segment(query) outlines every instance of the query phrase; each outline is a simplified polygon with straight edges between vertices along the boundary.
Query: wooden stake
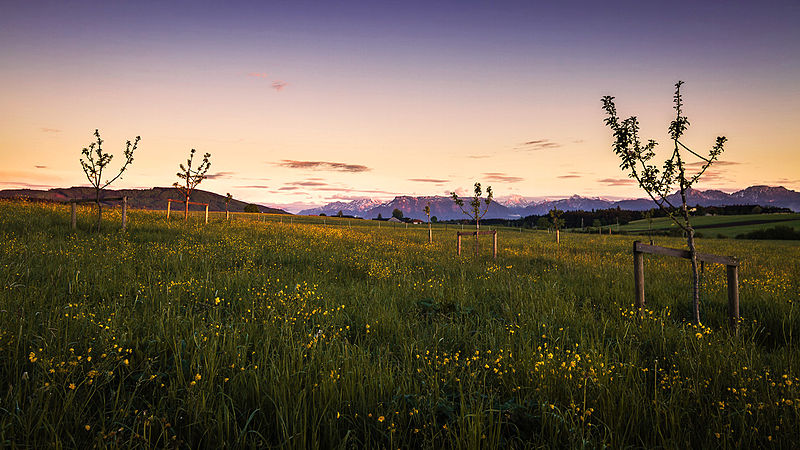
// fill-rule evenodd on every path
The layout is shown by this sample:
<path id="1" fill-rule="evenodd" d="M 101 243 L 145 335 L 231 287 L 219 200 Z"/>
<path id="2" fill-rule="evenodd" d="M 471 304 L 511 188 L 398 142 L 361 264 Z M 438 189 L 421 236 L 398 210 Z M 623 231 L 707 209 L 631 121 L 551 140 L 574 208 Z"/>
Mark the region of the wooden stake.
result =
<path id="1" fill-rule="evenodd" d="M 127 224 L 127 196 L 123 196 L 122 205 L 122 231 L 126 230 Z"/>
<path id="2" fill-rule="evenodd" d="M 77 209 L 77 205 L 74 201 L 71 204 L 71 228 L 76 231 L 76 221 Z"/>
<path id="3" fill-rule="evenodd" d="M 497 234 L 496 229 L 493 234 L 493 257 L 496 261 L 497 257 Z M 477 235 L 476 238 L 477 240 Z"/>
<path id="4" fill-rule="evenodd" d="M 461 236 L 459 233 L 457 236 L 457 255 L 461 256 Z"/>
<path id="5" fill-rule="evenodd" d="M 738 266 L 734 265 L 727 265 L 727 277 L 728 299 L 728 311 L 730 327 L 734 330 L 734 333 L 738 334 L 738 326 L 740 317 L 739 308 L 738 270 Z"/>
<path id="6" fill-rule="evenodd" d="M 643 253 L 638 251 L 636 247 L 638 242 L 637 240 L 634 244 L 634 273 L 635 289 L 636 305 L 640 312 L 640 317 L 643 313 L 645 304 L 644 291 L 644 283 L 643 260 Z"/>
<path id="7" fill-rule="evenodd" d="M 167 220 L 169 220 L 171 207 L 171 202 L 172 201 L 168 200 L 167 216 Z"/>
<path id="8" fill-rule="evenodd" d="M 206 205 L 205 210 L 205 221 L 206 225 L 208 223 L 209 207 L 210 206 Z"/>

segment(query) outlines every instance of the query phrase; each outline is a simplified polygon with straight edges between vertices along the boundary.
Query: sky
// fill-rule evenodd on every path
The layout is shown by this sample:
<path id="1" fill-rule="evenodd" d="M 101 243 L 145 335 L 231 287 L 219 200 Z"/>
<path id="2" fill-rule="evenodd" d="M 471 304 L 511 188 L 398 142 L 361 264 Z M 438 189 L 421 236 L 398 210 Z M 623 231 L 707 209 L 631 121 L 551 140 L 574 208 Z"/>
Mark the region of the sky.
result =
<path id="1" fill-rule="evenodd" d="M 199 188 L 294 212 L 313 205 L 359 198 L 389 200 L 397 195 L 447 195 L 451 191 L 468 192 L 475 181 L 492 186 L 496 197 L 553 198 L 574 195 L 628 198 L 645 196 L 619 167 L 599 99 L 613 94 L 620 115 L 639 117 L 643 137 L 657 140 L 661 161 L 671 154 L 667 128 L 673 117 L 672 100 L 675 81 L 684 80 L 685 113 L 691 124 L 683 143 L 705 154 L 720 134 L 729 138 L 722 157 L 696 187 L 732 191 L 754 185 L 782 186 L 800 191 L 800 2 L 676 1 L 599 2 L 465 1 L 454 2 L 379 1 L 127 2 L 36 1 L 0 3 L 0 189 L 63 187 L 89 185 L 78 159 L 98 128 L 107 151 L 115 155 L 109 170 L 119 168 L 126 141 L 142 136 L 131 167 L 110 188 L 146 188 L 171 185 L 191 149 L 211 153 L 211 170 Z"/>

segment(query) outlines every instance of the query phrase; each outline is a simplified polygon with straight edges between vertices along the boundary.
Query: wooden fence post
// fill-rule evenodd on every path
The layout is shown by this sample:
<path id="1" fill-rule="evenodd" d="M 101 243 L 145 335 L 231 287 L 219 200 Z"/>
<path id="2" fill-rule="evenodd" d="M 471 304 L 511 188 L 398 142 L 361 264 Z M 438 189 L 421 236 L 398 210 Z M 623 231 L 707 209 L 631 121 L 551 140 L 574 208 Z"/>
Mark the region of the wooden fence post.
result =
<path id="1" fill-rule="evenodd" d="M 209 205 L 207 204 L 205 208 L 205 222 L 207 225 L 208 221 L 209 209 Z"/>
<path id="2" fill-rule="evenodd" d="M 497 233 L 496 229 L 493 233 L 493 257 L 496 261 L 497 257 Z"/>
<path id="3" fill-rule="evenodd" d="M 640 241 L 634 241 L 634 275 L 635 287 L 636 305 L 640 312 L 640 316 L 643 315 L 645 303 L 644 292 L 644 283 L 643 260 L 643 253 L 637 250 L 637 245 Z"/>
<path id="4" fill-rule="evenodd" d="M 168 200 L 167 216 L 167 220 L 169 220 L 171 207 L 171 202 L 172 201 Z"/>
<path id="5" fill-rule="evenodd" d="M 475 253 L 476 259 L 479 255 L 479 236 L 477 232 L 476 231 L 475 238 Z"/>
<path id="6" fill-rule="evenodd" d="M 738 326 L 740 317 L 739 310 L 739 300 L 738 277 L 738 266 L 734 265 L 727 265 L 728 308 L 729 322 L 732 329 L 738 334 Z"/>
<path id="7" fill-rule="evenodd" d="M 461 238 L 462 238 L 461 234 L 458 234 L 457 237 L 457 255 L 461 256 Z"/>
<path id="8" fill-rule="evenodd" d="M 127 196 L 123 196 L 122 201 L 122 231 L 126 230 L 127 224 Z"/>
<path id="9" fill-rule="evenodd" d="M 75 202 L 71 202 L 71 228 L 76 231 L 76 223 L 77 209 L 77 205 Z"/>

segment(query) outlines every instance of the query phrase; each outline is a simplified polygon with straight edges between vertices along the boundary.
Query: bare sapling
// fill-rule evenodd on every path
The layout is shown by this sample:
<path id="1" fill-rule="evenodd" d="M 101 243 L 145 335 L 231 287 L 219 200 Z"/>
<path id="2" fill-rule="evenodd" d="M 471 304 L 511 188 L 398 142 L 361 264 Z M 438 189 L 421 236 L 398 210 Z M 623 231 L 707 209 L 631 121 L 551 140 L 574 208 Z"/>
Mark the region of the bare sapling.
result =
<path id="1" fill-rule="evenodd" d="M 192 168 L 193 157 L 196 152 L 195 148 L 190 150 L 190 156 L 187 161 L 187 165 L 180 164 L 180 171 L 176 175 L 183 181 L 174 183 L 173 186 L 177 188 L 185 197 L 185 211 L 184 220 L 188 221 L 188 215 L 189 203 L 192 191 L 206 178 L 206 174 L 209 169 L 211 164 L 209 159 L 212 155 L 209 153 L 205 153 L 202 161 L 196 169 Z"/>
<path id="2" fill-rule="evenodd" d="M 231 199 L 232 201 L 232 196 L 229 192 L 228 194 L 227 192 L 225 200 L 226 216 L 226 221 L 229 221 L 230 216 L 229 215 L 229 206 Z"/>
<path id="3" fill-rule="evenodd" d="M 681 94 L 682 81 L 677 81 L 673 98 L 676 117 L 670 124 L 668 129 L 673 145 L 671 156 L 665 160 L 662 170 L 650 163 L 655 154 L 656 142 L 652 139 L 644 143 L 639 136 L 639 122 L 635 115 L 625 119 L 618 117 L 613 96 L 603 96 L 602 102 L 606 115 L 605 124 L 612 129 L 614 137 L 613 150 L 621 160 L 620 168 L 627 172 L 629 177 L 635 179 L 639 185 L 668 217 L 683 230 L 687 237 L 688 250 L 690 254 L 692 274 L 692 318 L 695 324 L 700 324 L 699 297 L 700 284 L 694 230 L 691 223 L 687 201 L 687 196 L 690 189 L 719 157 L 728 138 L 721 136 L 717 137 L 715 143 L 706 156 L 696 153 L 680 141 L 689 125 L 687 117 L 683 115 L 683 102 Z M 686 158 L 690 155 L 700 160 L 698 164 L 692 162 L 692 166 L 699 165 L 699 169 L 693 174 L 686 174 L 687 163 Z M 676 186 L 679 192 L 680 204 L 669 196 Z"/>
<path id="4" fill-rule="evenodd" d="M 565 221 L 562 217 L 564 211 L 554 208 L 548 212 L 551 218 L 551 222 L 556 234 L 557 244 L 560 244 L 560 228 L 564 226 Z"/>
<path id="5" fill-rule="evenodd" d="M 472 199 L 469 203 L 470 209 L 465 209 L 464 202 L 455 192 L 451 192 L 451 196 L 456 205 L 458 205 L 464 214 L 476 222 L 476 231 L 480 231 L 480 220 L 486 214 L 493 199 L 493 195 L 491 185 L 486 188 L 487 197 L 484 199 L 481 198 L 482 192 L 481 184 L 477 181 L 474 185 L 474 195 Z M 485 202 L 485 208 L 481 213 L 481 204 Z"/>
<path id="6" fill-rule="evenodd" d="M 428 202 L 424 208 L 424 211 L 428 219 L 429 242 L 430 243 L 432 243 L 432 232 L 431 223 L 430 206 L 430 202 Z"/>
<path id="7" fill-rule="evenodd" d="M 103 151 L 102 147 L 103 141 L 100 136 L 99 130 L 96 129 L 94 133 L 96 140 L 87 147 L 83 148 L 80 163 L 87 178 L 94 189 L 95 193 L 95 202 L 97 206 L 97 218 L 96 229 L 99 233 L 101 226 L 102 210 L 101 195 L 103 190 L 113 182 L 118 179 L 132 162 L 134 154 L 140 140 L 140 136 L 136 136 L 133 143 L 130 141 L 126 141 L 126 148 L 124 152 L 125 161 L 117 174 L 113 177 L 104 181 L 102 177 L 104 171 L 113 159 L 113 155 Z"/>

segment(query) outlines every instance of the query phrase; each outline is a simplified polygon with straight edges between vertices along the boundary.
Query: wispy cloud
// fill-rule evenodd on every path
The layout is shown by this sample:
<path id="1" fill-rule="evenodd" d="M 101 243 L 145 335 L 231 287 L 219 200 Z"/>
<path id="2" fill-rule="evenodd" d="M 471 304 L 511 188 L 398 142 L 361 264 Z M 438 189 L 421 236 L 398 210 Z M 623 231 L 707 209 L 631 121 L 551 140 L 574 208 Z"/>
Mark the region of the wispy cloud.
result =
<path id="1" fill-rule="evenodd" d="M 515 149 L 519 150 L 528 151 L 534 151 L 552 149 L 561 147 L 561 143 L 554 142 L 548 139 L 535 139 L 519 144 Z"/>
<path id="2" fill-rule="evenodd" d="M 520 177 L 514 176 L 510 176 L 504 173 L 491 172 L 493 173 L 486 173 L 482 174 L 486 177 L 486 181 L 497 182 L 516 183 L 524 180 L 525 179 Z"/>
<path id="3" fill-rule="evenodd" d="M 290 187 L 286 186 L 278 189 L 278 191 L 292 191 L 300 189 L 298 188 L 300 187 L 292 186 Z"/>
<path id="4" fill-rule="evenodd" d="M 716 161 L 709 167 L 711 168 L 728 167 L 743 164 L 739 162 L 723 160 L 724 161 Z M 697 169 L 701 168 L 706 163 L 703 161 L 695 161 L 697 162 L 686 163 L 684 167 L 692 169 Z"/>
<path id="5" fill-rule="evenodd" d="M 37 169 L 46 169 L 47 167 L 48 166 L 40 165 L 35 165 L 34 167 Z"/>
<path id="6" fill-rule="evenodd" d="M 629 186 L 637 183 L 635 180 L 628 178 L 606 178 L 597 180 L 600 183 L 602 183 L 608 186 Z"/>
<path id="7" fill-rule="evenodd" d="M 210 179 L 208 180 L 219 179 L 223 179 L 232 178 L 232 175 L 236 174 L 234 173 L 236 172 L 230 172 L 223 171 L 214 173 L 210 174 L 207 174 L 205 178 Z"/>
<path id="8" fill-rule="evenodd" d="M 0 185 L 9 186 L 13 189 L 48 189 L 53 187 L 52 185 L 48 185 L 28 183 L 24 182 L 14 181 L 0 181 Z"/>
<path id="9" fill-rule="evenodd" d="M 365 165 L 351 164 L 339 162 L 316 161 L 283 160 L 279 163 L 276 163 L 278 166 L 295 169 L 317 170 L 347 172 L 363 172 L 372 170 Z"/>
<path id="10" fill-rule="evenodd" d="M 261 78 L 268 78 L 268 74 L 263 72 L 251 72 L 247 74 L 248 77 Z"/>
<path id="11" fill-rule="evenodd" d="M 40 128 L 41 131 L 47 133 L 58 133 L 62 132 L 62 130 L 53 128 L 41 127 L 43 128 Z"/>
<path id="12" fill-rule="evenodd" d="M 492 156 L 490 155 L 469 155 L 468 158 L 475 159 L 484 159 L 489 158 Z"/>
<path id="13" fill-rule="evenodd" d="M 557 177 L 557 178 L 562 179 L 567 179 L 582 178 L 578 175 L 571 174 L 567 175 L 562 175 Z"/>
<path id="14" fill-rule="evenodd" d="M 329 184 L 328 183 L 317 181 L 300 181 L 296 182 L 286 183 L 289 185 L 296 186 L 311 187 L 322 186 L 326 186 Z"/>
<path id="15" fill-rule="evenodd" d="M 249 189 L 269 189 L 269 185 L 236 185 L 238 186 L 233 186 L 234 188 Z"/>
<path id="16" fill-rule="evenodd" d="M 283 90 L 287 85 L 288 87 L 288 83 L 280 80 L 277 80 L 272 82 L 272 88 L 279 92 Z"/>
<path id="17" fill-rule="evenodd" d="M 449 182 L 449 180 L 438 179 L 428 178 L 415 178 L 413 179 L 409 179 L 409 181 L 419 182 L 430 183 L 437 183 L 437 184 Z"/>

